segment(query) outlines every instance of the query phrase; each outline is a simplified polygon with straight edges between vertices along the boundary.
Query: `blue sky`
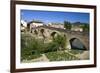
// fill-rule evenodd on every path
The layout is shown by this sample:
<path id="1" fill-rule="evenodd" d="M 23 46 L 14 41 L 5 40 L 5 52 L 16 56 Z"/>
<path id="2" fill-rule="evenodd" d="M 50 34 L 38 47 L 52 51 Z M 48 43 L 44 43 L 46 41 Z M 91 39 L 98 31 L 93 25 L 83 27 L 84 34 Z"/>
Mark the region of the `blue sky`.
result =
<path id="1" fill-rule="evenodd" d="M 85 13 L 73 12 L 65 12 L 51 11 L 43 11 L 29 10 L 21 10 L 21 20 L 24 20 L 28 22 L 32 21 L 34 19 L 35 20 L 39 20 L 45 23 L 54 22 L 63 23 L 66 19 L 66 21 L 70 21 L 71 23 L 76 22 L 89 23 L 89 17 L 90 17 L 89 13 Z"/>

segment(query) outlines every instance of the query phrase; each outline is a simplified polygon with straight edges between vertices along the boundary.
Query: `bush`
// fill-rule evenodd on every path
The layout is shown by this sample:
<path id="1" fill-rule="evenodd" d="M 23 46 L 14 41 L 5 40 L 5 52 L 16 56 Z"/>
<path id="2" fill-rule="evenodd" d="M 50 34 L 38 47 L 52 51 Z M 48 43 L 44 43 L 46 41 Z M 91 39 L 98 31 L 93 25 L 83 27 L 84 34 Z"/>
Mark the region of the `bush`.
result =
<path id="1" fill-rule="evenodd" d="M 61 47 L 61 50 L 65 50 L 66 49 L 67 41 L 66 35 L 58 35 L 54 38 L 53 42 L 57 44 L 59 47 L 58 46 L 59 50 Z"/>
<path id="2" fill-rule="evenodd" d="M 33 58 L 30 56 L 37 55 L 37 56 L 40 55 L 41 50 L 43 47 L 43 41 L 38 39 L 35 39 L 35 38 L 31 36 L 26 34 L 22 34 L 21 39 L 21 60 L 31 57 L 29 58 Z"/>
<path id="3" fill-rule="evenodd" d="M 56 43 L 52 42 L 50 43 L 48 43 L 45 51 L 44 50 L 45 53 L 50 52 L 57 51 L 57 50 L 59 47 L 60 46 Z"/>
<path id="4" fill-rule="evenodd" d="M 46 48 L 45 46 L 46 50 L 44 51 L 45 53 L 50 52 L 57 51 L 58 50 L 65 50 L 67 43 L 66 39 L 67 41 L 67 39 L 65 35 L 64 36 L 62 35 L 56 35 L 58 36 L 54 37 L 53 41 L 47 44 Z M 60 49 L 60 48 L 61 48 L 62 49 Z"/>

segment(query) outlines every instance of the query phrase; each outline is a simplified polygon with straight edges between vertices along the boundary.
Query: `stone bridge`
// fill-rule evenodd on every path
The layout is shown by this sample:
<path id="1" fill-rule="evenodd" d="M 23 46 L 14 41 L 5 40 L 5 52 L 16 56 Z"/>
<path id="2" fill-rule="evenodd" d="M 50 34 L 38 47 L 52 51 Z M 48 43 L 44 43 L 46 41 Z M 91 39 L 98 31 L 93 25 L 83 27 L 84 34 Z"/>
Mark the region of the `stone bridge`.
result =
<path id="1" fill-rule="evenodd" d="M 45 26 L 41 26 L 39 27 L 34 28 L 30 31 L 35 31 L 33 30 L 41 31 L 39 30 L 44 29 L 44 32 L 47 37 L 50 37 L 50 34 L 53 32 L 66 34 L 67 38 L 67 40 L 68 42 L 69 40 L 68 45 L 70 45 L 70 46 L 67 47 L 70 48 L 71 48 L 70 42 L 70 40 L 75 39 L 77 39 L 81 41 L 82 44 L 83 42 L 83 44 L 88 51 L 89 49 L 89 33 L 85 32 L 76 31 L 72 31 L 63 29 L 51 27 Z"/>

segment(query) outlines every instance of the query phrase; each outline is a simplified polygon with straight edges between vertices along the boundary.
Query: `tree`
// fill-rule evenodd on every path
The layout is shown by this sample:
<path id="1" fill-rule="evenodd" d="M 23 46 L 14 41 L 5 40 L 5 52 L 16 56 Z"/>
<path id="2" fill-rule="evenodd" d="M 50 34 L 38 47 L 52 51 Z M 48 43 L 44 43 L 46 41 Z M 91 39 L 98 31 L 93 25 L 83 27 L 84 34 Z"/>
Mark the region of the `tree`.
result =
<path id="1" fill-rule="evenodd" d="M 67 21 L 64 21 L 64 28 L 68 29 L 69 31 L 71 28 L 71 23 Z"/>
<path id="2" fill-rule="evenodd" d="M 35 35 L 37 36 L 38 35 L 38 31 L 36 30 L 34 30 Z"/>
<path id="3" fill-rule="evenodd" d="M 44 29 L 41 29 L 40 31 L 42 35 L 44 40 L 45 40 L 46 36 L 45 38 L 44 31 Z"/>
<path id="4" fill-rule="evenodd" d="M 66 35 L 58 35 L 54 38 L 53 42 L 57 44 L 56 45 L 60 46 L 59 47 L 59 50 L 63 50 L 66 49 L 67 41 Z"/>
<path id="5" fill-rule="evenodd" d="M 85 24 L 82 26 L 83 30 L 84 31 L 88 32 L 89 30 L 89 24 Z"/>

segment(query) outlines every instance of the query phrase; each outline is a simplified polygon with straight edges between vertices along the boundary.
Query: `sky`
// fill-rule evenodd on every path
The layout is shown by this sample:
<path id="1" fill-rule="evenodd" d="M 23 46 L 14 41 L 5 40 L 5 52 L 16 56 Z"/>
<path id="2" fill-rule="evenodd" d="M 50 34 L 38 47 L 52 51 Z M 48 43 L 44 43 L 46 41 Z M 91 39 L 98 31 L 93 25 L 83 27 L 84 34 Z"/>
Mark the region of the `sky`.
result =
<path id="1" fill-rule="evenodd" d="M 72 23 L 76 22 L 89 23 L 89 17 L 90 17 L 89 13 L 84 13 L 80 12 L 82 13 L 76 12 L 62 12 L 58 11 L 60 12 L 56 11 L 43 11 L 29 10 L 21 10 L 20 16 L 21 14 L 21 20 L 23 20 L 27 22 L 29 22 L 33 20 L 39 20 L 47 24 L 48 23 L 53 23 L 51 22 L 57 23 L 55 22 L 59 23 L 63 23 L 64 21 L 68 21 Z"/>

